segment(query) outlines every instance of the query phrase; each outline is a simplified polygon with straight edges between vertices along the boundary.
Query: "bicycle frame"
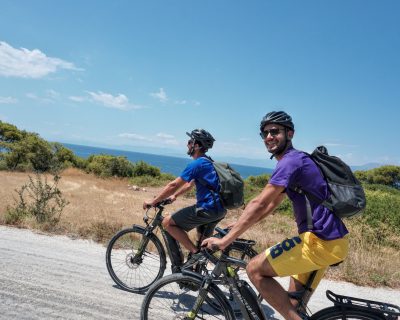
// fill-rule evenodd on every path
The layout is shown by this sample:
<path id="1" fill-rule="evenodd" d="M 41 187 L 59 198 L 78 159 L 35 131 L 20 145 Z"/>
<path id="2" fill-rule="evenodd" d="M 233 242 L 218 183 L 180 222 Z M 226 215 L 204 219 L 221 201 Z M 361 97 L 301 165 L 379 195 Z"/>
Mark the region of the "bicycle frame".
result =
<path id="1" fill-rule="evenodd" d="M 236 273 L 237 268 L 246 268 L 246 262 L 226 255 L 223 252 L 220 258 L 215 258 L 205 250 L 204 253 L 208 260 L 212 261 L 215 265 L 214 269 L 209 273 L 204 276 L 202 284 L 199 291 L 199 294 L 191 310 L 188 314 L 188 319 L 194 319 L 199 311 L 201 306 L 205 300 L 207 295 L 207 290 L 211 283 L 227 285 L 230 289 L 235 300 L 238 304 L 243 317 L 246 320 L 267 320 L 255 293 L 247 283 L 246 281 L 239 279 Z M 193 274 L 189 271 L 183 270 L 182 274 Z"/>
<path id="2" fill-rule="evenodd" d="M 183 263 L 183 255 L 181 247 L 177 241 L 166 231 L 162 225 L 163 216 L 162 213 L 165 208 L 161 205 L 157 206 L 158 211 L 157 211 L 153 219 L 150 224 L 149 221 L 150 219 L 146 211 L 144 215 L 143 220 L 146 225 L 144 229 L 144 236 L 140 244 L 137 252 L 134 258 L 137 258 L 142 256 L 150 238 L 149 235 L 153 234 L 157 237 L 154 231 L 159 227 L 162 236 L 164 240 L 165 246 L 167 249 L 168 256 L 170 257 L 171 262 L 173 271 L 178 270 Z M 143 228 L 142 226 L 134 224 L 135 227 Z"/>

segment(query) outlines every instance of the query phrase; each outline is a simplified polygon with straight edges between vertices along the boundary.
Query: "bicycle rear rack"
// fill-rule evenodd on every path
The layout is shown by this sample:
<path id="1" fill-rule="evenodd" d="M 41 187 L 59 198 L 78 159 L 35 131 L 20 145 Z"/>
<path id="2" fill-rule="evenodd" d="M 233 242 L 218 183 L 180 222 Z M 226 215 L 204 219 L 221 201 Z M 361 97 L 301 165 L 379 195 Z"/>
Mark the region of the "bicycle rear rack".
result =
<path id="1" fill-rule="evenodd" d="M 327 298 L 333 302 L 337 306 L 341 307 L 345 309 L 357 309 L 385 315 L 389 319 L 398 319 L 398 316 L 400 316 L 400 310 L 399 306 L 387 303 L 369 300 L 352 297 L 339 295 L 334 293 L 327 289 L 326 294 Z"/>

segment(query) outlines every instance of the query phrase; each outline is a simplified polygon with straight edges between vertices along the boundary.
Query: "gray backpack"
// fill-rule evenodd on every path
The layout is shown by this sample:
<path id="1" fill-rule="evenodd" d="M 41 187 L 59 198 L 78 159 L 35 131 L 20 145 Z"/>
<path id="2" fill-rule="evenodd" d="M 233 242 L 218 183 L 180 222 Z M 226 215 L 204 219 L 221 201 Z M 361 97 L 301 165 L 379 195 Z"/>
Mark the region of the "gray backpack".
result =
<path id="1" fill-rule="evenodd" d="M 219 178 L 219 182 L 220 188 L 219 194 L 222 204 L 225 209 L 233 209 L 238 208 L 243 206 L 244 202 L 244 183 L 242 178 L 239 173 L 232 168 L 228 163 L 220 162 L 214 162 L 211 158 L 207 157 L 208 160 L 211 161 L 216 171 Z M 204 186 L 206 186 L 212 193 L 216 192 L 203 180 L 199 178 L 199 182 Z"/>
<path id="2" fill-rule="evenodd" d="M 348 165 L 339 158 L 334 156 L 329 155 L 327 150 L 324 146 L 320 146 L 315 149 L 311 155 L 306 153 L 317 165 L 324 177 L 328 185 L 331 196 L 325 200 L 319 199 L 311 193 L 301 189 L 301 187 L 297 187 L 293 190 L 306 196 L 307 215 L 308 227 L 312 226 L 311 211 L 309 201 L 323 205 L 335 213 L 338 217 L 342 218 L 351 217 L 360 213 L 366 208 L 366 197 L 362 185 L 356 178 Z"/>

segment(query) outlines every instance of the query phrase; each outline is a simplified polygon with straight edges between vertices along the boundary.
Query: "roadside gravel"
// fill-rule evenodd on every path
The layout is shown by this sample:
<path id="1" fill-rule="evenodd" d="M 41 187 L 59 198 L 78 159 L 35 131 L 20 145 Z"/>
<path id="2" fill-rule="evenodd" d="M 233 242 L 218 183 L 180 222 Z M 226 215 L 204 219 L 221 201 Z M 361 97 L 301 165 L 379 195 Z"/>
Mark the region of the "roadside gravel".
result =
<path id="1" fill-rule="evenodd" d="M 105 247 L 89 240 L 74 240 L 64 236 L 51 236 L 35 233 L 31 231 L 0 226 L 0 319 L 138 319 L 143 296 L 126 292 L 116 288 L 107 272 L 105 264 Z M 360 287 L 344 282 L 322 281 L 310 303 L 311 310 L 315 311 L 331 304 L 325 297 L 325 291 L 329 289 L 339 294 L 349 295 L 400 304 L 400 290 Z M 271 319 L 283 319 L 268 307 L 264 307 Z M 287 284 L 287 279 L 281 279 L 282 284 Z"/>

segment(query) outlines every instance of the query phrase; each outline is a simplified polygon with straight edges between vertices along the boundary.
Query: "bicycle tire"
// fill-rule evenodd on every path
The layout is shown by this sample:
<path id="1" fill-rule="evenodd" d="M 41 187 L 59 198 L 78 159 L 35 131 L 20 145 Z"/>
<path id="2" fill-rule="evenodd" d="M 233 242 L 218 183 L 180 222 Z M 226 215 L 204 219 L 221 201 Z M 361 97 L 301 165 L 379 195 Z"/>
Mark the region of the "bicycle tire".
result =
<path id="1" fill-rule="evenodd" d="M 141 320 L 179 319 L 186 319 L 196 300 L 199 294 L 199 289 L 202 283 L 201 278 L 194 277 L 190 275 L 185 275 L 180 273 L 176 273 L 164 277 L 156 282 L 147 292 L 142 304 L 141 313 Z M 212 284 L 207 288 L 207 296 L 200 308 L 199 313 L 194 319 L 216 319 L 235 320 L 234 314 L 224 296 L 217 287 Z M 211 300 L 215 300 L 220 306 L 220 310 L 216 310 L 207 303 Z"/>
<path id="2" fill-rule="evenodd" d="M 350 309 L 346 309 L 345 314 L 343 313 L 343 309 L 338 306 L 334 306 L 319 311 L 311 316 L 309 320 L 340 320 L 344 319 L 349 320 L 382 320 L 386 318 L 382 315 L 365 310 Z"/>
<path id="3" fill-rule="evenodd" d="M 143 255 L 139 257 L 135 255 L 144 236 L 145 229 L 135 225 L 134 227 L 122 230 L 115 234 L 108 244 L 106 254 L 106 261 L 107 269 L 112 279 L 120 288 L 133 293 L 141 293 L 146 292 L 151 285 L 163 276 L 166 266 L 166 258 L 165 251 L 159 239 L 153 233 L 147 236 L 148 241 Z"/>

